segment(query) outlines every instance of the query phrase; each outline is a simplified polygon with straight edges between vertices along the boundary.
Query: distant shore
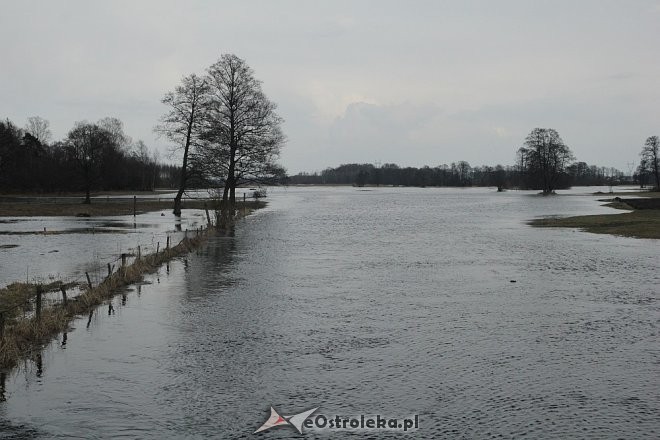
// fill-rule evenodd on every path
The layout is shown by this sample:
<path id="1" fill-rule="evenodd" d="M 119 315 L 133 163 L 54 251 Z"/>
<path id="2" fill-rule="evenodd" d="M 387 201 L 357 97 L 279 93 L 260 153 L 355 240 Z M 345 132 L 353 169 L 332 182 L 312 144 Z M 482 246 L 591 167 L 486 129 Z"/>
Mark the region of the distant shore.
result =
<path id="1" fill-rule="evenodd" d="M 14 201 L 9 196 L 0 202 L 0 217 L 46 217 L 61 216 L 84 217 L 111 216 L 119 216 L 166 210 L 171 210 L 173 206 L 173 197 L 164 197 L 159 201 L 155 197 L 146 199 L 138 197 L 134 203 L 133 197 L 119 198 L 105 198 L 92 199 L 92 204 L 82 204 L 82 197 L 80 201 L 71 199 L 72 195 L 62 199 L 50 197 L 36 197 L 18 201 Z M 204 209 L 215 210 L 217 200 L 189 199 L 182 199 L 182 209 Z M 263 206 L 263 201 L 249 200 L 245 202 L 245 208 L 258 208 Z M 244 205 L 242 201 L 237 201 L 237 208 L 242 209 Z M 127 195 L 115 193 L 111 195 Z M 139 195 L 145 196 L 145 192 Z"/>

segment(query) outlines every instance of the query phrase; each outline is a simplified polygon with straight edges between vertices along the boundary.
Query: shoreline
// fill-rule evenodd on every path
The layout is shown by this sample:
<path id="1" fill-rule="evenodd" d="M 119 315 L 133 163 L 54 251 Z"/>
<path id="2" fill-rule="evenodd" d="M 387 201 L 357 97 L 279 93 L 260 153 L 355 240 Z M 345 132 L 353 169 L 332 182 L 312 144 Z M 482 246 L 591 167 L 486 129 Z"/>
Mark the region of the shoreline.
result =
<path id="1" fill-rule="evenodd" d="M 152 201 L 154 200 L 141 201 L 138 197 L 134 205 L 134 199 L 126 197 L 125 201 L 119 201 L 115 199 L 111 201 L 95 200 L 90 204 L 83 204 L 79 202 L 45 202 L 41 201 L 27 202 L 0 202 L 0 217 L 86 217 L 131 215 L 164 210 L 173 210 L 173 200 Z M 212 210 L 217 207 L 218 201 L 209 199 L 205 200 L 184 200 L 182 202 L 182 209 L 206 209 Z M 236 201 L 237 210 L 248 209 L 259 209 L 264 202 L 258 200 Z"/>

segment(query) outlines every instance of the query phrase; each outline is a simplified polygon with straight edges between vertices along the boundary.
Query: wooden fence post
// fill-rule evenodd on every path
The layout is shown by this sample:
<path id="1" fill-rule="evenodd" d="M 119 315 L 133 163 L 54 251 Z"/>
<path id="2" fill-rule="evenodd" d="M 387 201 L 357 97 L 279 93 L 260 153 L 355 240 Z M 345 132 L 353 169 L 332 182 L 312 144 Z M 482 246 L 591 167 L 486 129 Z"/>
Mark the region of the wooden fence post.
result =
<path id="1" fill-rule="evenodd" d="M 157 242 L 157 248 L 156 253 L 159 253 L 159 242 Z"/>
<path id="2" fill-rule="evenodd" d="M 121 255 L 122 264 L 122 268 L 124 268 L 126 265 L 126 255 L 127 254 L 123 253 Z"/>
<path id="3" fill-rule="evenodd" d="M 112 274 L 112 268 L 110 264 L 111 263 L 107 263 L 108 275 L 108 279 Z"/>
<path id="4" fill-rule="evenodd" d="M 211 225 L 211 220 L 208 208 L 206 202 L 204 204 L 204 208 L 206 213 L 207 221 L 209 228 Z"/>
<path id="5" fill-rule="evenodd" d="M 134 195 L 133 204 L 133 214 L 135 218 L 136 216 L 136 208 L 137 196 Z"/>
<path id="6" fill-rule="evenodd" d="M 41 317 L 42 301 L 42 286 L 37 284 L 36 289 L 36 298 L 35 313 L 35 317 L 37 321 L 40 321 Z"/>
<path id="7" fill-rule="evenodd" d="M 85 272 L 85 273 L 87 280 L 88 285 L 90 290 L 93 288 L 92 285 L 92 283 L 89 275 L 88 272 Z"/>
<path id="8" fill-rule="evenodd" d="M 141 249 L 139 245 L 137 247 L 137 259 L 140 259 L 141 257 Z"/>
<path id="9" fill-rule="evenodd" d="M 170 247 L 170 237 L 168 234 L 166 242 L 166 249 L 169 249 Z"/>
<path id="10" fill-rule="evenodd" d="M 64 286 L 60 286 L 60 289 L 62 293 L 62 302 L 65 307 L 67 306 L 67 302 L 68 302 L 67 298 L 67 294 L 66 289 Z"/>

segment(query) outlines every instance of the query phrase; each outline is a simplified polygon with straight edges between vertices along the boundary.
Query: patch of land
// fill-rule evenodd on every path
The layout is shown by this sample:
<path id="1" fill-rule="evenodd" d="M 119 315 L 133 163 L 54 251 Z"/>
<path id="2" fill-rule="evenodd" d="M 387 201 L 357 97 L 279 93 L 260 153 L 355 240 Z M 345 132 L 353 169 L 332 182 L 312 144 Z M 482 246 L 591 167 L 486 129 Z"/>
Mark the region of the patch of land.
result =
<path id="1" fill-rule="evenodd" d="M 588 232 L 638 238 L 643 238 L 660 239 L 660 209 L 645 209 L 619 214 L 609 214 L 578 216 L 562 218 L 546 218 L 533 220 L 528 224 L 538 227 L 553 227 L 578 228 L 584 231 Z M 616 206 L 622 209 L 630 209 L 630 207 L 624 207 L 624 205 Z"/>

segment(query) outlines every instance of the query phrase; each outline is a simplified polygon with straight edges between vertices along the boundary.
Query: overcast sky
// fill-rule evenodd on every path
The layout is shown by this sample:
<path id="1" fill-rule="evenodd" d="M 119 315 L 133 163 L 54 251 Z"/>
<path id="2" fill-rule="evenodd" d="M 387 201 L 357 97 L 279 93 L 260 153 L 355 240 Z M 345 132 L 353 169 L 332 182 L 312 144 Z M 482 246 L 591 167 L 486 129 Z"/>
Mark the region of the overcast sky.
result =
<path id="1" fill-rule="evenodd" d="M 629 162 L 637 161 L 645 138 L 660 132 L 660 0 L 446 1 L 162 1 L 0 1 L 0 115 L 23 127 L 28 116 L 39 115 L 49 120 L 55 139 L 62 139 L 75 121 L 114 116 L 124 121 L 126 134 L 166 153 L 168 144 L 151 131 L 165 109 L 159 99 L 188 73 L 201 73 L 223 53 L 236 53 L 253 68 L 267 95 L 278 104 L 288 139 L 280 161 L 292 173 L 352 162 L 388 162 L 419 166 L 466 160 L 472 165 L 513 163 L 516 150 L 533 127 L 555 127 L 580 161 L 627 170 Z"/>

